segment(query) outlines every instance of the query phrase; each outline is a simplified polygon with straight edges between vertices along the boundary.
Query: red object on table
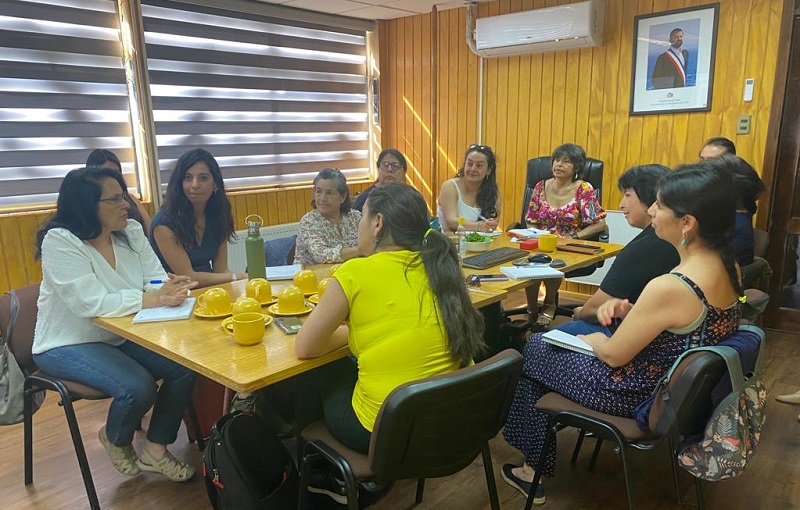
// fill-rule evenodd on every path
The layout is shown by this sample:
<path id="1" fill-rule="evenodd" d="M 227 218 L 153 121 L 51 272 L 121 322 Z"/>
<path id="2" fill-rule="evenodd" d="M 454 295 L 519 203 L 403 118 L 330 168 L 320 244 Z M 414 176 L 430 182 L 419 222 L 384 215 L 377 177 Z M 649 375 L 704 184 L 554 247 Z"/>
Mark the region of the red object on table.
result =
<path id="1" fill-rule="evenodd" d="M 533 250 L 538 248 L 538 240 L 533 239 L 535 240 L 527 240 L 520 243 L 520 248 L 526 250 Z"/>

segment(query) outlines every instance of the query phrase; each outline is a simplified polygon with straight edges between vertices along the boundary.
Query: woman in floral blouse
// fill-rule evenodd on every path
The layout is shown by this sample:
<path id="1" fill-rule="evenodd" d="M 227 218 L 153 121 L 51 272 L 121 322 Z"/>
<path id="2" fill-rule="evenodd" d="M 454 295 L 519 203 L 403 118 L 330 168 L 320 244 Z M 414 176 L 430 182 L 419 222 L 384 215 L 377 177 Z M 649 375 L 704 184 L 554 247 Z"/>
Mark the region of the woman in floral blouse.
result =
<path id="1" fill-rule="evenodd" d="M 338 170 L 327 168 L 320 172 L 314 180 L 314 198 L 312 202 L 313 209 L 302 218 L 300 222 L 294 263 L 310 264 L 335 263 L 359 256 L 357 249 L 358 224 L 361 218 L 361 212 L 352 209 L 345 176 Z"/>
<path id="2" fill-rule="evenodd" d="M 555 149 L 551 158 L 553 178 L 538 182 L 534 188 L 526 219 L 529 226 L 549 231 L 561 237 L 568 237 L 578 239 L 587 239 L 602 232 L 606 229 L 605 219 L 606 213 L 597 200 L 593 187 L 581 178 L 586 158 L 584 149 L 577 145 L 566 142 Z M 544 302 L 546 307 L 538 317 L 536 323 L 541 326 L 547 326 L 552 319 L 555 309 L 555 302 L 561 279 L 550 279 L 545 281 L 546 294 Z M 529 312 L 536 315 L 536 298 L 529 299 Z M 530 286 L 529 295 L 538 296 L 538 285 Z"/>

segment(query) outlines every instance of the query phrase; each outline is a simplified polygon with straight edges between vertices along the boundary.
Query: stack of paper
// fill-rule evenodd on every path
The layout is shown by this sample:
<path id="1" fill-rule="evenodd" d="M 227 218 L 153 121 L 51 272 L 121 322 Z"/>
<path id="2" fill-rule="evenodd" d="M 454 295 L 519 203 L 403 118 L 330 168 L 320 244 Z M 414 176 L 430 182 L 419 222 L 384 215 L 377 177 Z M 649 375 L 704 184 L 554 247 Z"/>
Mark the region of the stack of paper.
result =
<path id="1" fill-rule="evenodd" d="M 295 265 L 273 266 L 266 267 L 266 275 L 268 280 L 289 280 L 293 279 L 294 275 L 302 269 L 301 264 L 293 264 Z"/>
<path id="2" fill-rule="evenodd" d="M 140 323 L 176 320 L 189 318 L 192 312 L 196 299 L 197 298 L 191 297 L 185 300 L 181 305 L 174 307 L 165 306 L 143 309 L 138 312 L 131 321 L 135 324 Z"/>
<path id="3" fill-rule="evenodd" d="M 595 356 L 591 346 L 579 338 L 573 335 L 557 330 L 552 330 L 543 334 L 542 340 L 553 345 L 591 356 Z"/>
<path id="4" fill-rule="evenodd" d="M 512 229 L 508 230 L 509 234 L 516 238 L 525 240 L 530 239 L 538 239 L 538 236 L 544 234 L 550 234 L 549 230 L 545 230 L 533 228 L 528 228 L 524 229 Z"/>
<path id="5" fill-rule="evenodd" d="M 529 266 L 500 267 L 501 272 L 510 278 L 515 280 L 536 279 L 541 279 L 562 278 L 565 276 L 562 272 L 547 265 L 531 265 Z"/>

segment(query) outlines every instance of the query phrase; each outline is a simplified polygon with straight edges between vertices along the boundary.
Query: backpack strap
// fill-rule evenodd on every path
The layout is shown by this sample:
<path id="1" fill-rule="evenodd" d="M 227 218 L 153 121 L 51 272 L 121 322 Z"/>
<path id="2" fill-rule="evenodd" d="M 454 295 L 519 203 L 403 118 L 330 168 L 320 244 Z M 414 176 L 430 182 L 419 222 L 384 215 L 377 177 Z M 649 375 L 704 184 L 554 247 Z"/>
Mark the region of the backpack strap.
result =
<path id="1" fill-rule="evenodd" d="M 13 331 L 15 327 L 20 306 L 18 297 L 15 290 L 11 290 L 9 293 L 9 316 L 5 331 L 0 331 L 0 342 L 8 346 L 13 336 Z"/>

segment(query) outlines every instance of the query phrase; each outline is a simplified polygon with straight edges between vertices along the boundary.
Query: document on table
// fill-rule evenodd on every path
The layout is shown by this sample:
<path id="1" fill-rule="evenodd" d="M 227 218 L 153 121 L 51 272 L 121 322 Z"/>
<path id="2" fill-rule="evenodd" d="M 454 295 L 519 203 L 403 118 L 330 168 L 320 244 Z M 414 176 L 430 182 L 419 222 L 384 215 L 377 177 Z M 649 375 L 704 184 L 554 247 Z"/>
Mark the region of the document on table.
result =
<path id="1" fill-rule="evenodd" d="M 591 356 L 595 356 L 592 347 L 581 339 L 576 336 L 557 330 L 551 330 L 543 334 L 542 340 L 553 345 Z"/>
<path id="2" fill-rule="evenodd" d="M 500 267 L 500 272 L 514 280 L 541 279 L 564 278 L 564 273 L 545 264 L 540 265 L 521 266 L 505 267 Z"/>
<path id="3" fill-rule="evenodd" d="M 135 324 L 139 323 L 165 321 L 185 319 L 190 318 L 196 299 L 193 297 L 188 297 L 181 305 L 174 307 L 165 306 L 143 309 L 138 312 L 131 322 Z"/>
<path id="4" fill-rule="evenodd" d="M 268 280 L 289 280 L 293 279 L 294 275 L 302 269 L 301 264 L 292 264 L 294 265 L 272 266 L 266 267 L 266 275 Z"/>
<path id="5" fill-rule="evenodd" d="M 538 236 L 544 234 L 550 234 L 550 231 L 541 229 L 531 228 L 527 228 L 523 229 L 512 229 L 508 230 L 509 234 L 516 238 L 525 240 L 530 239 L 538 239 Z"/>

